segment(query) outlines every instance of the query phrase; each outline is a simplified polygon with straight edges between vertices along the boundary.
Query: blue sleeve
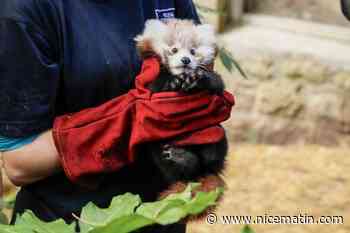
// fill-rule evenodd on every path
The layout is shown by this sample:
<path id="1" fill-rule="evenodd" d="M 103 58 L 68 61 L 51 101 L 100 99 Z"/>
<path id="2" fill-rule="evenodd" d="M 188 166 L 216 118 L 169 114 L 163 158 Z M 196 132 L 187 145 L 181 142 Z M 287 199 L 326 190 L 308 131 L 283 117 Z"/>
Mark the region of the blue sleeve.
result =
<path id="1" fill-rule="evenodd" d="M 176 8 L 176 18 L 185 19 L 189 19 L 194 20 L 198 25 L 200 22 L 200 21 L 195 5 L 192 0 L 175 0 Z"/>
<path id="2" fill-rule="evenodd" d="M 23 138 L 40 133 L 52 127 L 54 112 L 54 106 L 59 77 L 59 68 L 56 50 L 49 34 L 43 25 L 39 14 L 36 14 L 36 9 L 32 0 L 2 0 L 0 10 L 0 135 L 10 138 Z"/>
<path id="3" fill-rule="evenodd" d="M 33 136 L 22 138 L 9 138 L 1 136 L 0 137 L 0 152 L 3 152 L 15 150 L 20 148 L 33 142 L 39 135 L 33 135 Z"/>

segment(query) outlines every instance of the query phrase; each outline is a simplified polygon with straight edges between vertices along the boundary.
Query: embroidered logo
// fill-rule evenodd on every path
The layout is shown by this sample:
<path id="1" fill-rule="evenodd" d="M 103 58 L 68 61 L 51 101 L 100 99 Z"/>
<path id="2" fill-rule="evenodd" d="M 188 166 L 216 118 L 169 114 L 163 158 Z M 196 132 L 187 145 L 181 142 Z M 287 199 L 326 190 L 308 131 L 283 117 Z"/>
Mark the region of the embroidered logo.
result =
<path id="1" fill-rule="evenodd" d="M 172 19 L 170 18 L 175 18 L 175 8 L 168 8 L 166 9 L 156 9 L 155 11 L 157 19 L 163 20 Z"/>

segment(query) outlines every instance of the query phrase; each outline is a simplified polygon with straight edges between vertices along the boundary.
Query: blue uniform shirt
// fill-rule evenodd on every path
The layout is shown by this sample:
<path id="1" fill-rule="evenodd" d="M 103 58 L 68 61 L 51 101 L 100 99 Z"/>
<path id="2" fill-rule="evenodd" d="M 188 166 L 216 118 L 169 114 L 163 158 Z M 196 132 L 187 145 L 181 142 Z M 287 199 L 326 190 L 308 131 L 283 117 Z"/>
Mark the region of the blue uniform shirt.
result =
<path id="1" fill-rule="evenodd" d="M 0 10 L 0 135 L 7 138 L 17 138 L 26 137 L 40 133 L 51 128 L 55 117 L 62 114 L 79 111 L 85 108 L 97 106 L 113 98 L 126 92 L 133 87 L 135 77 L 140 69 L 140 60 L 135 50 L 135 43 L 132 39 L 143 30 L 144 24 L 147 19 L 156 18 L 164 19 L 173 17 L 193 19 L 199 21 L 192 0 L 35 0 L 2 0 Z M 117 188 L 122 181 L 114 178 L 114 186 L 109 182 L 100 190 L 85 192 L 77 188 L 68 181 L 62 173 L 24 188 L 62 214 L 79 210 L 81 206 L 91 201 L 104 205 L 117 193 L 125 191 Z"/>
<path id="2" fill-rule="evenodd" d="M 33 142 L 39 135 L 32 135 L 32 136 L 21 138 L 9 138 L 1 136 L 0 137 L 0 152 L 3 152 L 15 150 L 20 148 Z"/>

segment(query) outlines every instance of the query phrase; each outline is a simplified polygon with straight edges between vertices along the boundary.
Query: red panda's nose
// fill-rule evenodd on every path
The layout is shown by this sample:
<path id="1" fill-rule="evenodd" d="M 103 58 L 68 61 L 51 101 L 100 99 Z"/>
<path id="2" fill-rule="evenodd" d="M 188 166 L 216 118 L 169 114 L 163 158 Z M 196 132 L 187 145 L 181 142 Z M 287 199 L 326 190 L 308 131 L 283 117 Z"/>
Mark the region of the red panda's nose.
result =
<path id="1" fill-rule="evenodd" d="M 189 65 L 191 63 L 191 59 L 188 57 L 183 57 L 181 60 L 181 62 L 185 65 Z"/>

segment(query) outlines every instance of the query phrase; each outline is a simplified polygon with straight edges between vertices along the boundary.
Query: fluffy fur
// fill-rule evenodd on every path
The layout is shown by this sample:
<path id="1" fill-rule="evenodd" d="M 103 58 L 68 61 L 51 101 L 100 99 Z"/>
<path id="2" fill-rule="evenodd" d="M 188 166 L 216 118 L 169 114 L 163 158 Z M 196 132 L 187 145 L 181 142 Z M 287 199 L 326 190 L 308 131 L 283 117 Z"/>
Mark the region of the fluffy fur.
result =
<path id="1" fill-rule="evenodd" d="M 160 77 L 148 87 L 154 92 L 169 91 L 192 92 L 196 91 L 207 90 L 215 94 L 221 94 L 224 89 L 224 84 L 220 76 L 208 68 L 213 62 L 217 53 L 216 38 L 214 28 L 209 25 L 195 25 L 192 21 L 174 19 L 164 23 L 158 20 L 151 20 L 147 21 L 144 32 L 135 38 L 141 57 L 158 56 L 161 62 L 162 66 Z M 147 146 L 155 165 L 166 182 L 168 188 L 160 194 L 160 198 L 164 197 L 172 193 L 182 191 L 188 182 L 195 181 L 203 185 L 196 191 L 211 191 L 218 187 L 223 187 L 224 183 L 220 176 L 221 172 L 223 171 L 227 152 L 227 139 L 225 138 L 219 143 L 184 147 L 177 147 L 166 142 L 161 142 L 148 145 Z"/>
<path id="2" fill-rule="evenodd" d="M 150 54 L 156 54 L 160 57 L 161 61 L 169 70 L 174 75 L 179 75 L 187 71 L 195 70 L 200 65 L 208 65 L 212 63 L 216 55 L 216 37 L 214 28 L 210 25 L 200 25 L 196 26 L 192 21 L 186 20 L 171 20 L 165 23 L 159 20 L 148 20 L 146 23 L 144 32 L 135 38 L 138 49 L 143 57 L 144 57 Z M 186 67 L 183 63 L 182 59 L 185 57 L 191 61 Z"/>

